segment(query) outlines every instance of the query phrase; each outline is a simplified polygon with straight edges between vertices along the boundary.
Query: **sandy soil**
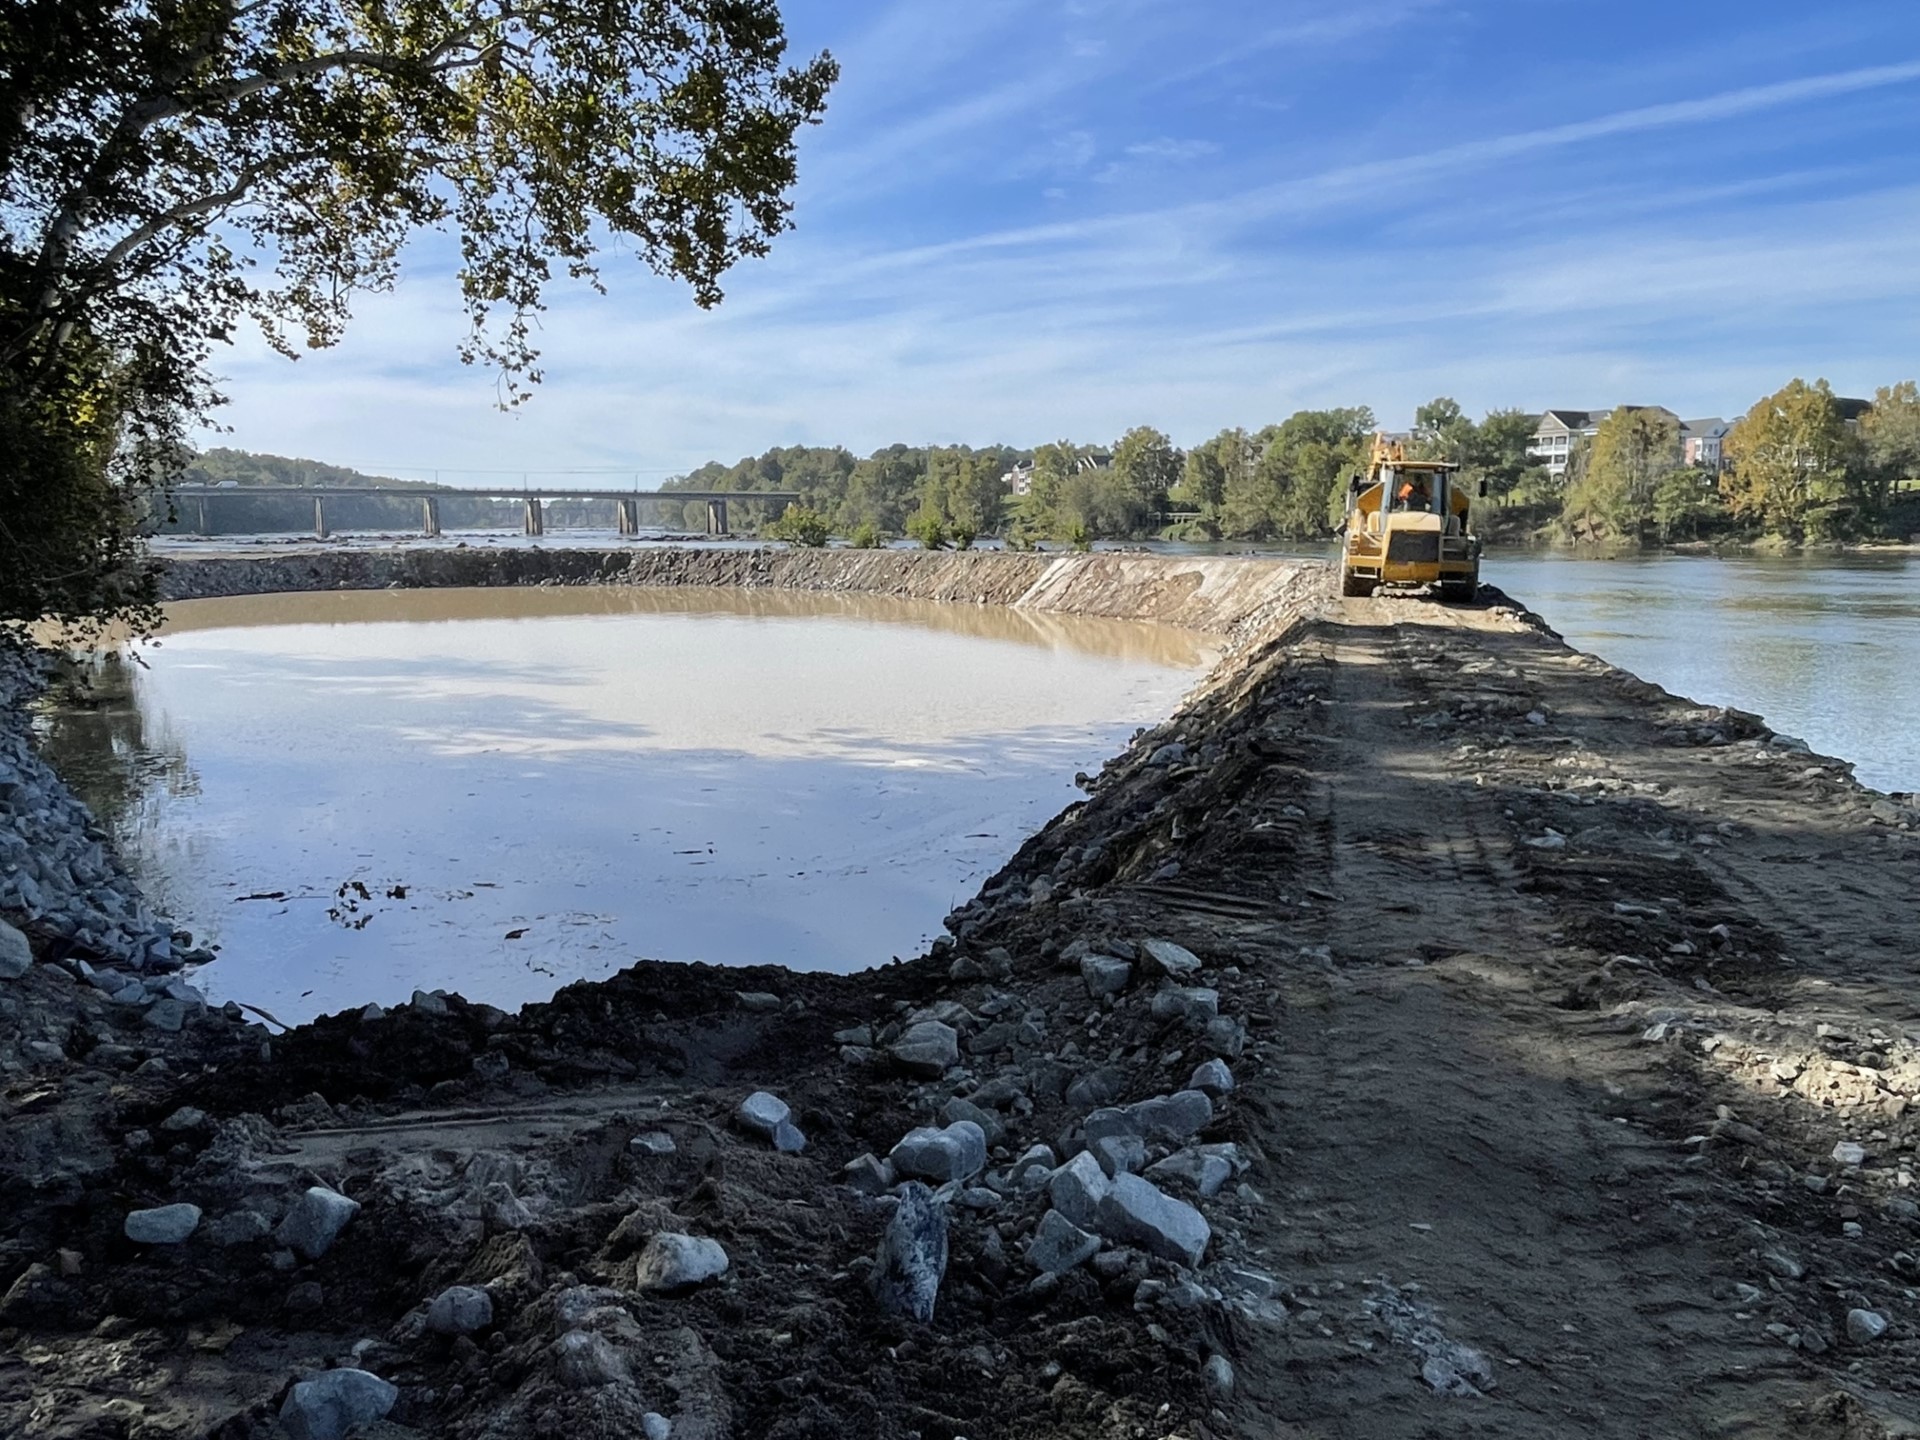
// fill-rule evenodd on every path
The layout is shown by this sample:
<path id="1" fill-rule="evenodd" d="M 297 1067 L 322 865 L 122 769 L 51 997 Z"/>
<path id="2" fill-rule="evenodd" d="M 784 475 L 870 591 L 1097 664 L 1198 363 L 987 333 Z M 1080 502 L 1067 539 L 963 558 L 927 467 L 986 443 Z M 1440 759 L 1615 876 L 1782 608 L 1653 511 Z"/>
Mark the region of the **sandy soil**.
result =
<path id="1" fill-rule="evenodd" d="M 457 1000 L 275 1034 L 238 1022 L 104 1041 L 115 1022 L 44 963 L 10 989 L 12 1025 L 72 1011 L 71 1059 L 6 1088 L 0 1122 L 0 1434 L 35 1436 L 271 1435 L 287 1387 L 324 1366 L 360 1364 L 401 1387 L 386 1435 L 637 1435 L 644 1410 L 670 1418 L 674 1435 L 929 1437 L 1871 1436 L 1916 1434 L 1920 1245 L 1911 1103 L 1920 1086 L 1914 967 L 1920 814 L 1852 784 L 1844 764 L 1778 746 L 1755 717 L 1695 707 L 1569 649 L 1498 597 L 1452 610 L 1413 597 L 1332 602 L 1232 660 L 1180 716 L 1138 740 L 950 922 L 956 942 L 917 962 L 844 978 L 647 964 L 511 1016 Z M 887 1205 L 844 1184 L 840 1167 L 969 1095 L 1000 1124 L 996 1170 L 1034 1141 L 1076 1148 L 1092 1082 L 1122 1103 L 1176 1089 L 1209 1053 L 1224 1052 L 1239 1083 L 1198 1138 L 1237 1144 L 1247 1171 L 1202 1205 L 1213 1239 L 1196 1273 L 1124 1248 L 1051 1279 L 1022 1259 L 1043 1199 L 967 1192 L 952 1205 L 952 1255 L 931 1324 L 881 1316 L 866 1281 Z M 1109 1006 L 1090 1000 L 1080 954 L 1124 954 L 1150 936 L 1190 948 L 1245 1038 L 1156 1021 L 1144 978 Z M 265 1236 L 215 1244 L 216 1225 L 251 1210 L 270 1220 L 316 1182 L 364 1204 L 330 1252 L 303 1264 Z M 660 1229 L 712 1235 L 733 1261 L 727 1278 L 684 1297 L 637 1293 L 632 1256 Z M 932 1006 L 962 1033 L 962 1064 L 931 1080 L 885 1063 L 890 1032 Z M 121 1233 L 128 1209 L 184 1199 L 204 1206 L 209 1230 L 178 1247 L 138 1247 Z M 729 1123 L 742 1096 L 764 1087 L 791 1103 L 809 1148 L 782 1155 Z M 489 1289 L 495 1323 L 454 1341 L 423 1333 L 423 1303 L 455 1281 Z M 602 1335 L 624 1373 L 583 1385 L 553 1349 L 569 1327 Z M 665 1157 L 629 1145 L 654 1129 L 676 1140 Z"/>

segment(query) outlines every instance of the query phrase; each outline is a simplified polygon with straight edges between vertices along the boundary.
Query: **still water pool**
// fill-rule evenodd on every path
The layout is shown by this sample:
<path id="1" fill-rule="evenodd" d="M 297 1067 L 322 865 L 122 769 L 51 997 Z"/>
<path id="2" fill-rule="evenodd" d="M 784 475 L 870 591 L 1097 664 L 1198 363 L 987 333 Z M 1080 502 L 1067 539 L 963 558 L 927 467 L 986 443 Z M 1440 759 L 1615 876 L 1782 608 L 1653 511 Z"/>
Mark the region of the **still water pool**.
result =
<path id="1" fill-rule="evenodd" d="M 50 757 L 111 828 L 154 904 L 221 952 L 196 978 L 215 1000 L 247 1000 L 290 1022 L 349 1005 L 403 1000 L 418 986 L 511 1007 L 645 957 L 849 971 L 915 952 L 1025 837 L 1077 796 L 1074 772 L 1095 769 L 1139 726 L 1166 716 L 1213 657 L 1201 637 L 1167 627 L 856 597 L 715 590 L 491 590 L 267 595 L 170 606 L 161 645 L 103 686 L 107 704 L 46 717 Z"/>

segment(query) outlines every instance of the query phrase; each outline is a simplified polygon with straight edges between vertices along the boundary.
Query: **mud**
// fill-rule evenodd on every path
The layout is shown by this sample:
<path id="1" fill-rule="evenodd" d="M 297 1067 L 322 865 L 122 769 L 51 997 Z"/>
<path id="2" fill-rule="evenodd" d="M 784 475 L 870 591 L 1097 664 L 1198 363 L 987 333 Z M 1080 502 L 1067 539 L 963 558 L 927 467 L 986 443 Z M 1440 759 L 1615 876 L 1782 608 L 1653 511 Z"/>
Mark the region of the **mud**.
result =
<path id="1" fill-rule="evenodd" d="M 0 1433 L 36 1436 L 266 1435 L 291 1384 L 329 1366 L 360 1365 L 399 1387 L 385 1435 L 639 1435 L 650 1411 L 683 1436 L 1876 1436 L 1914 1433 L 1920 1323 L 1920 1213 L 1914 1183 L 1920 1028 L 1913 1006 L 1920 814 L 1739 714 L 1698 707 L 1571 650 L 1503 597 L 1453 609 L 1411 597 L 1342 602 L 1319 592 L 1241 611 L 1240 642 L 1180 715 L 1140 738 L 948 922 L 953 939 L 928 956 L 848 978 L 648 963 L 511 1015 L 445 996 L 291 1031 L 217 1014 L 170 1037 L 137 1031 L 46 962 L 6 988 L 15 1025 L 71 1013 L 67 1058 L 10 1079 L 0 1098 L 0 1202 L 14 1221 L 0 1249 Z M 1217 1055 L 1238 1080 L 1194 1140 L 1235 1146 L 1245 1169 L 1206 1200 L 1212 1243 L 1194 1271 L 1118 1246 L 1056 1278 L 1037 1274 L 1022 1252 L 1046 1204 L 1006 1174 L 1028 1144 L 1078 1150 L 1094 1099 L 1125 1103 L 1182 1088 L 1198 1062 Z M 947 1196 L 952 1254 L 930 1324 L 882 1316 L 866 1282 L 889 1205 L 846 1184 L 842 1166 L 941 1116 L 960 1096 L 997 1126 L 987 1179 Z M 633 1257 L 660 1230 L 708 1235 L 727 1248 L 729 1274 L 684 1296 L 640 1292 Z M 362 1202 L 333 1249 L 309 1263 L 261 1233 L 311 1184 Z M 1200 1029 L 1155 1006 L 1145 939 L 1186 946 L 1227 1023 Z M 887 1060 L 888 1041 L 929 1010 L 959 1032 L 959 1063 L 928 1079 Z M 494 1323 L 454 1340 L 426 1332 L 425 1304 L 454 1282 L 486 1287 Z M 128 1210 L 186 1200 L 207 1217 L 183 1246 L 139 1247 L 122 1234 Z M 785 1155 L 731 1121 L 750 1090 L 779 1094 L 809 1143 Z M 1134 983 L 1107 1002 L 1093 999 L 1078 962 L 1088 952 L 1132 960 Z M 1848 1321 L 1859 1310 L 1887 1321 L 1872 1340 Z"/>

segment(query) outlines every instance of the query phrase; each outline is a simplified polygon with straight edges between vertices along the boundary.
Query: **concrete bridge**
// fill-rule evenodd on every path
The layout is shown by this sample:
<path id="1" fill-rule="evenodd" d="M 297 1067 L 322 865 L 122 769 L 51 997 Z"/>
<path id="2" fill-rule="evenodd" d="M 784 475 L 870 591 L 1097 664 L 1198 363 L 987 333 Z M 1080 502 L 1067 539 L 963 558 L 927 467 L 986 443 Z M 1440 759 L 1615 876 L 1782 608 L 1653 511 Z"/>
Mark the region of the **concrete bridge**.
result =
<path id="1" fill-rule="evenodd" d="M 522 504 L 524 533 L 532 537 L 545 534 L 545 501 L 556 500 L 612 504 L 617 531 L 623 536 L 639 533 L 641 501 L 706 502 L 708 534 L 730 534 L 728 505 L 731 500 L 771 503 L 776 513 L 801 497 L 797 491 L 639 491 L 524 489 L 487 489 L 321 486 L 178 486 L 171 492 L 174 501 L 194 504 L 197 534 L 209 534 L 209 501 L 222 497 L 268 498 L 299 497 L 312 499 L 315 537 L 325 539 L 330 535 L 325 508 L 327 499 L 415 499 L 422 505 L 422 533 L 430 538 L 441 535 L 440 502 L 451 498 Z"/>

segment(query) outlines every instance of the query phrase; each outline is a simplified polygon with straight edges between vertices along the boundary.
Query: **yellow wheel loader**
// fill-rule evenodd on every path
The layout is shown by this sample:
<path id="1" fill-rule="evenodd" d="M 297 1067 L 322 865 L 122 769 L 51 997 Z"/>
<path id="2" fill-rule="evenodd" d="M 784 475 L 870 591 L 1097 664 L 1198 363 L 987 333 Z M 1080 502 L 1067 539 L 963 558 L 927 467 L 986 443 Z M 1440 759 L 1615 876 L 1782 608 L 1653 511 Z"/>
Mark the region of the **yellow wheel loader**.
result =
<path id="1" fill-rule="evenodd" d="M 1458 465 L 1449 462 L 1407 459 L 1403 445 L 1378 435 L 1366 473 L 1350 480 L 1342 549 L 1341 594 L 1367 597 L 1379 586 L 1436 584 L 1444 600 L 1471 600 L 1478 590 L 1481 540 L 1470 528 L 1471 503 L 1467 484 L 1457 478 Z M 1484 481 L 1476 493 L 1485 494 Z"/>

